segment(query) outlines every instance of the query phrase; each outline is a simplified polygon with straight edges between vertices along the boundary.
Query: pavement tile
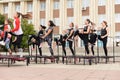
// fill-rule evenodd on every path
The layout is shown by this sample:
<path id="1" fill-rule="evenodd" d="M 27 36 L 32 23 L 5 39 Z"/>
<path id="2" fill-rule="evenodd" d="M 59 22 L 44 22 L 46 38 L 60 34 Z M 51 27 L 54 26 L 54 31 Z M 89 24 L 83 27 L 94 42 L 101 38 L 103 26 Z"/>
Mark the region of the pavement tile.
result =
<path id="1" fill-rule="evenodd" d="M 120 80 L 120 63 L 107 64 L 103 64 L 91 65 L 92 66 L 87 65 L 83 66 L 84 65 L 73 65 L 57 64 L 31 64 L 28 66 L 26 66 L 24 62 L 22 63 L 17 62 L 17 63 L 8 68 L 6 64 L 2 65 L 1 63 L 0 66 L 0 80 Z"/>

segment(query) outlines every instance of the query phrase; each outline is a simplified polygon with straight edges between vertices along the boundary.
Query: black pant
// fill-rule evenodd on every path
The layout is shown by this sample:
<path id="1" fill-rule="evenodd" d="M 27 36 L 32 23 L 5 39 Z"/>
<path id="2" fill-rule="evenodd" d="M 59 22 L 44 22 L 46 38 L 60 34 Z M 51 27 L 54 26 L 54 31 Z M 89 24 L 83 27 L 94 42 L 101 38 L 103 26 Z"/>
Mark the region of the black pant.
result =
<path id="1" fill-rule="evenodd" d="M 38 47 L 40 56 L 42 56 L 42 47 L 39 45 L 41 45 L 43 41 L 44 40 L 39 38 L 37 39 L 38 43 L 38 45 L 37 43 Z"/>
<path id="2" fill-rule="evenodd" d="M 17 38 L 15 42 L 13 42 L 14 49 L 16 52 L 16 47 L 18 47 L 18 49 L 21 48 L 21 44 L 23 36 L 23 34 L 21 35 L 16 35 Z"/>
<path id="3" fill-rule="evenodd" d="M 88 42 L 89 42 L 88 39 L 84 38 L 83 40 L 85 48 L 85 50 L 87 53 L 88 55 L 89 53 Z"/>
<path id="4" fill-rule="evenodd" d="M 73 48 L 73 41 L 70 41 L 68 40 L 70 50 L 71 50 L 73 56 L 75 56 L 75 54 Z"/>
<path id="5" fill-rule="evenodd" d="M 39 38 L 39 37 L 35 35 L 32 35 L 29 37 L 28 44 L 32 44 L 34 49 L 36 44 L 38 47 L 39 53 L 41 57 L 42 55 L 42 47 L 41 49 L 40 45 L 43 41 L 43 40 Z M 36 40 L 35 43 L 31 42 L 32 37 L 33 38 Z"/>
<path id="6" fill-rule="evenodd" d="M 42 56 L 42 51 L 41 47 L 38 46 L 40 56 Z"/>
<path id="7" fill-rule="evenodd" d="M 8 32 L 4 32 L 4 40 L 5 42 L 8 34 Z"/>
<path id="8" fill-rule="evenodd" d="M 52 47 L 52 38 L 47 38 L 46 40 L 48 44 L 51 55 L 52 57 L 54 54 Z"/>
<path id="9" fill-rule="evenodd" d="M 85 49 L 85 50 L 87 53 L 88 54 L 89 54 L 89 50 L 88 45 L 89 42 L 88 35 L 84 34 L 80 34 L 78 29 L 75 33 L 74 37 L 78 35 L 79 36 L 81 40 L 83 40 L 84 45 Z"/>
<path id="10" fill-rule="evenodd" d="M 76 32 L 75 30 L 74 37 L 79 36 L 81 40 L 82 38 L 82 41 L 84 37 L 83 34 L 80 34 L 78 29 Z"/>
<path id="11" fill-rule="evenodd" d="M 106 56 L 108 56 L 107 45 L 107 37 L 103 38 L 102 39 L 100 35 L 98 35 L 98 39 L 102 41 L 103 43 L 103 47 L 105 55 Z"/>
<path id="12" fill-rule="evenodd" d="M 19 35 L 17 35 L 11 32 L 9 32 L 10 34 L 16 37 L 17 37 L 16 41 L 12 43 L 14 47 L 15 53 L 16 51 L 16 47 L 21 48 L 21 44 L 23 36 L 23 34 Z"/>
<path id="13" fill-rule="evenodd" d="M 65 57 L 66 55 L 66 48 L 65 50 L 66 45 L 66 41 L 62 41 L 61 43 L 63 52 L 64 52 Z"/>
<path id="14" fill-rule="evenodd" d="M 93 56 L 94 54 L 94 44 L 91 44 L 91 49 Z"/>
<path id="15" fill-rule="evenodd" d="M 85 49 L 85 50 L 87 53 L 88 54 L 89 54 L 89 50 L 88 45 L 89 42 L 88 35 L 84 34 L 86 35 L 82 34 L 79 34 L 79 36 L 83 41 Z"/>
<path id="16" fill-rule="evenodd" d="M 95 43 L 97 39 L 97 34 L 93 33 L 90 33 L 89 36 L 89 42 L 91 45 L 91 51 L 94 56 L 94 49 Z"/>
<path id="17" fill-rule="evenodd" d="M 65 50 L 66 45 L 66 41 L 63 41 L 63 38 L 58 39 L 60 40 L 56 39 L 55 40 L 55 41 L 58 47 L 61 43 L 62 49 L 62 50 L 65 56 L 66 56 L 66 48 Z"/>

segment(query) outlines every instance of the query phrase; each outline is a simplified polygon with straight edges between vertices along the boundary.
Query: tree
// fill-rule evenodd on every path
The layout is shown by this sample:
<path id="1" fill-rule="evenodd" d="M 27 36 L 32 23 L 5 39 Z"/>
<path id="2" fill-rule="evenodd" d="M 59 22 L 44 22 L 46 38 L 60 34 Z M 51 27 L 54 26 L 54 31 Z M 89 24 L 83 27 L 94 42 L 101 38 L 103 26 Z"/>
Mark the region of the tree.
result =
<path id="1" fill-rule="evenodd" d="M 4 24 L 5 16 L 1 14 L 0 15 L 0 25 L 3 25 Z"/>
<path id="2" fill-rule="evenodd" d="M 21 22 L 21 26 L 23 30 L 24 34 L 22 43 L 22 47 L 25 48 L 28 46 L 28 38 L 30 34 L 35 34 L 35 32 L 33 24 L 28 24 L 28 21 L 26 19 L 22 19 Z"/>

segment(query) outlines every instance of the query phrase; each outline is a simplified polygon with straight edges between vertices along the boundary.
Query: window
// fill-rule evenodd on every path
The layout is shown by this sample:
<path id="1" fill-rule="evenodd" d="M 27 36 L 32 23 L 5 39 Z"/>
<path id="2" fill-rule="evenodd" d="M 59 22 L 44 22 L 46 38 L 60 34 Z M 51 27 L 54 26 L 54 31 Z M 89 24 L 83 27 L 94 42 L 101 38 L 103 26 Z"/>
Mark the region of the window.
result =
<path id="1" fill-rule="evenodd" d="M 40 18 L 40 23 L 41 25 L 45 25 L 45 19 L 43 17 L 41 20 Z"/>
<path id="2" fill-rule="evenodd" d="M 106 0 L 98 0 L 98 6 L 105 6 L 106 4 Z"/>
<path id="3" fill-rule="evenodd" d="M 53 20 L 56 26 L 59 26 L 59 21 L 60 23 L 59 18 L 54 18 Z"/>
<path id="4" fill-rule="evenodd" d="M 4 13 L 7 14 L 8 12 L 8 5 L 4 5 L 3 10 L 4 8 Z"/>
<path id="5" fill-rule="evenodd" d="M 32 12 L 32 8 L 33 6 L 31 2 L 30 1 L 27 5 L 27 10 L 28 12 Z"/>
<path id="6" fill-rule="evenodd" d="M 120 23 L 120 13 L 116 13 L 118 14 L 115 14 L 115 21 L 116 23 Z"/>
<path id="7" fill-rule="evenodd" d="M 59 0 L 54 0 L 54 9 L 59 9 Z"/>
<path id="8" fill-rule="evenodd" d="M 89 19 L 91 17 L 87 16 L 82 16 L 82 23 L 84 24 L 86 19 Z M 83 28 L 83 25 L 82 26 Z"/>
<path id="9" fill-rule="evenodd" d="M 116 41 L 115 39 L 116 42 L 120 42 L 120 31 L 116 32 L 115 31 Z M 118 44 L 117 43 L 117 45 L 118 45 Z M 120 44 L 120 43 L 119 43 L 119 44 Z"/>
<path id="10" fill-rule="evenodd" d="M 32 24 L 32 19 L 29 19 L 28 22 L 28 24 Z"/>
<path id="11" fill-rule="evenodd" d="M 72 22 L 74 21 L 74 17 L 70 17 L 66 18 L 68 19 L 68 25 Z"/>
<path id="12" fill-rule="evenodd" d="M 120 36 L 120 32 L 115 32 L 115 35 L 119 37 L 119 41 L 120 41 L 120 38 L 119 34 Z"/>
<path id="13" fill-rule="evenodd" d="M 115 0 L 115 4 L 120 4 L 120 0 Z"/>
<path id="14" fill-rule="evenodd" d="M 20 12 L 20 4 L 16 4 L 15 7 L 15 11 Z"/>
<path id="15" fill-rule="evenodd" d="M 40 2 L 40 11 L 45 11 L 46 5 L 45 1 L 41 1 L 43 2 Z"/>
<path id="16" fill-rule="evenodd" d="M 82 7 L 89 7 L 90 3 L 90 0 L 82 0 Z"/>
<path id="17" fill-rule="evenodd" d="M 73 8 L 74 0 L 67 0 L 67 8 Z"/>
<path id="18" fill-rule="evenodd" d="M 106 20 L 106 15 L 104 14 L 102 14 L 98 16 L 98 23 L 101 24 L 102 22 L 102 21 Z"/>

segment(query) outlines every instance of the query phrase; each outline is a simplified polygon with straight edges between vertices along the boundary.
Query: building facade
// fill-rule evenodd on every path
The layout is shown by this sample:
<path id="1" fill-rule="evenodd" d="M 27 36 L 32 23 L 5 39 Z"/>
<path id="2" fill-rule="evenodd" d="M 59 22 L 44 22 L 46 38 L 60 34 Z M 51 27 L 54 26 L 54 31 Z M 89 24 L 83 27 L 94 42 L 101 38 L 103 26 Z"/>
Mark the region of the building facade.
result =
<path id="1" fill-rule="evenodd" d="M 32 22 L 34 25 L 37 31 L 40 24 L 45 25 L 47 25 L 48 20 L 53 20 L 57 26 L 58 27 L 55 27 L 54 33 L 58 34 L 62 32 L 62 30 L 67 29 L 70 22 L 73 22 L 80 27 L 82 27 L 84 23 L 84 20 L 87 18 L 91 19 L 96 25 L 97 27 L 100 26 L 101 22 L 104 20 L 108 22 L 108 24 L 110 31 L 110 36 L 120 35 L 120 0 L 0 0 L 0 13 L 5 15 L 9 17 L 9 18 L 13 18 L 13 15 L 15 11 L 17 11 L 23 13 L 23 14 L 28 13 L 32 14 L 32 18 L 27 21 L 30 23 Z"/>

